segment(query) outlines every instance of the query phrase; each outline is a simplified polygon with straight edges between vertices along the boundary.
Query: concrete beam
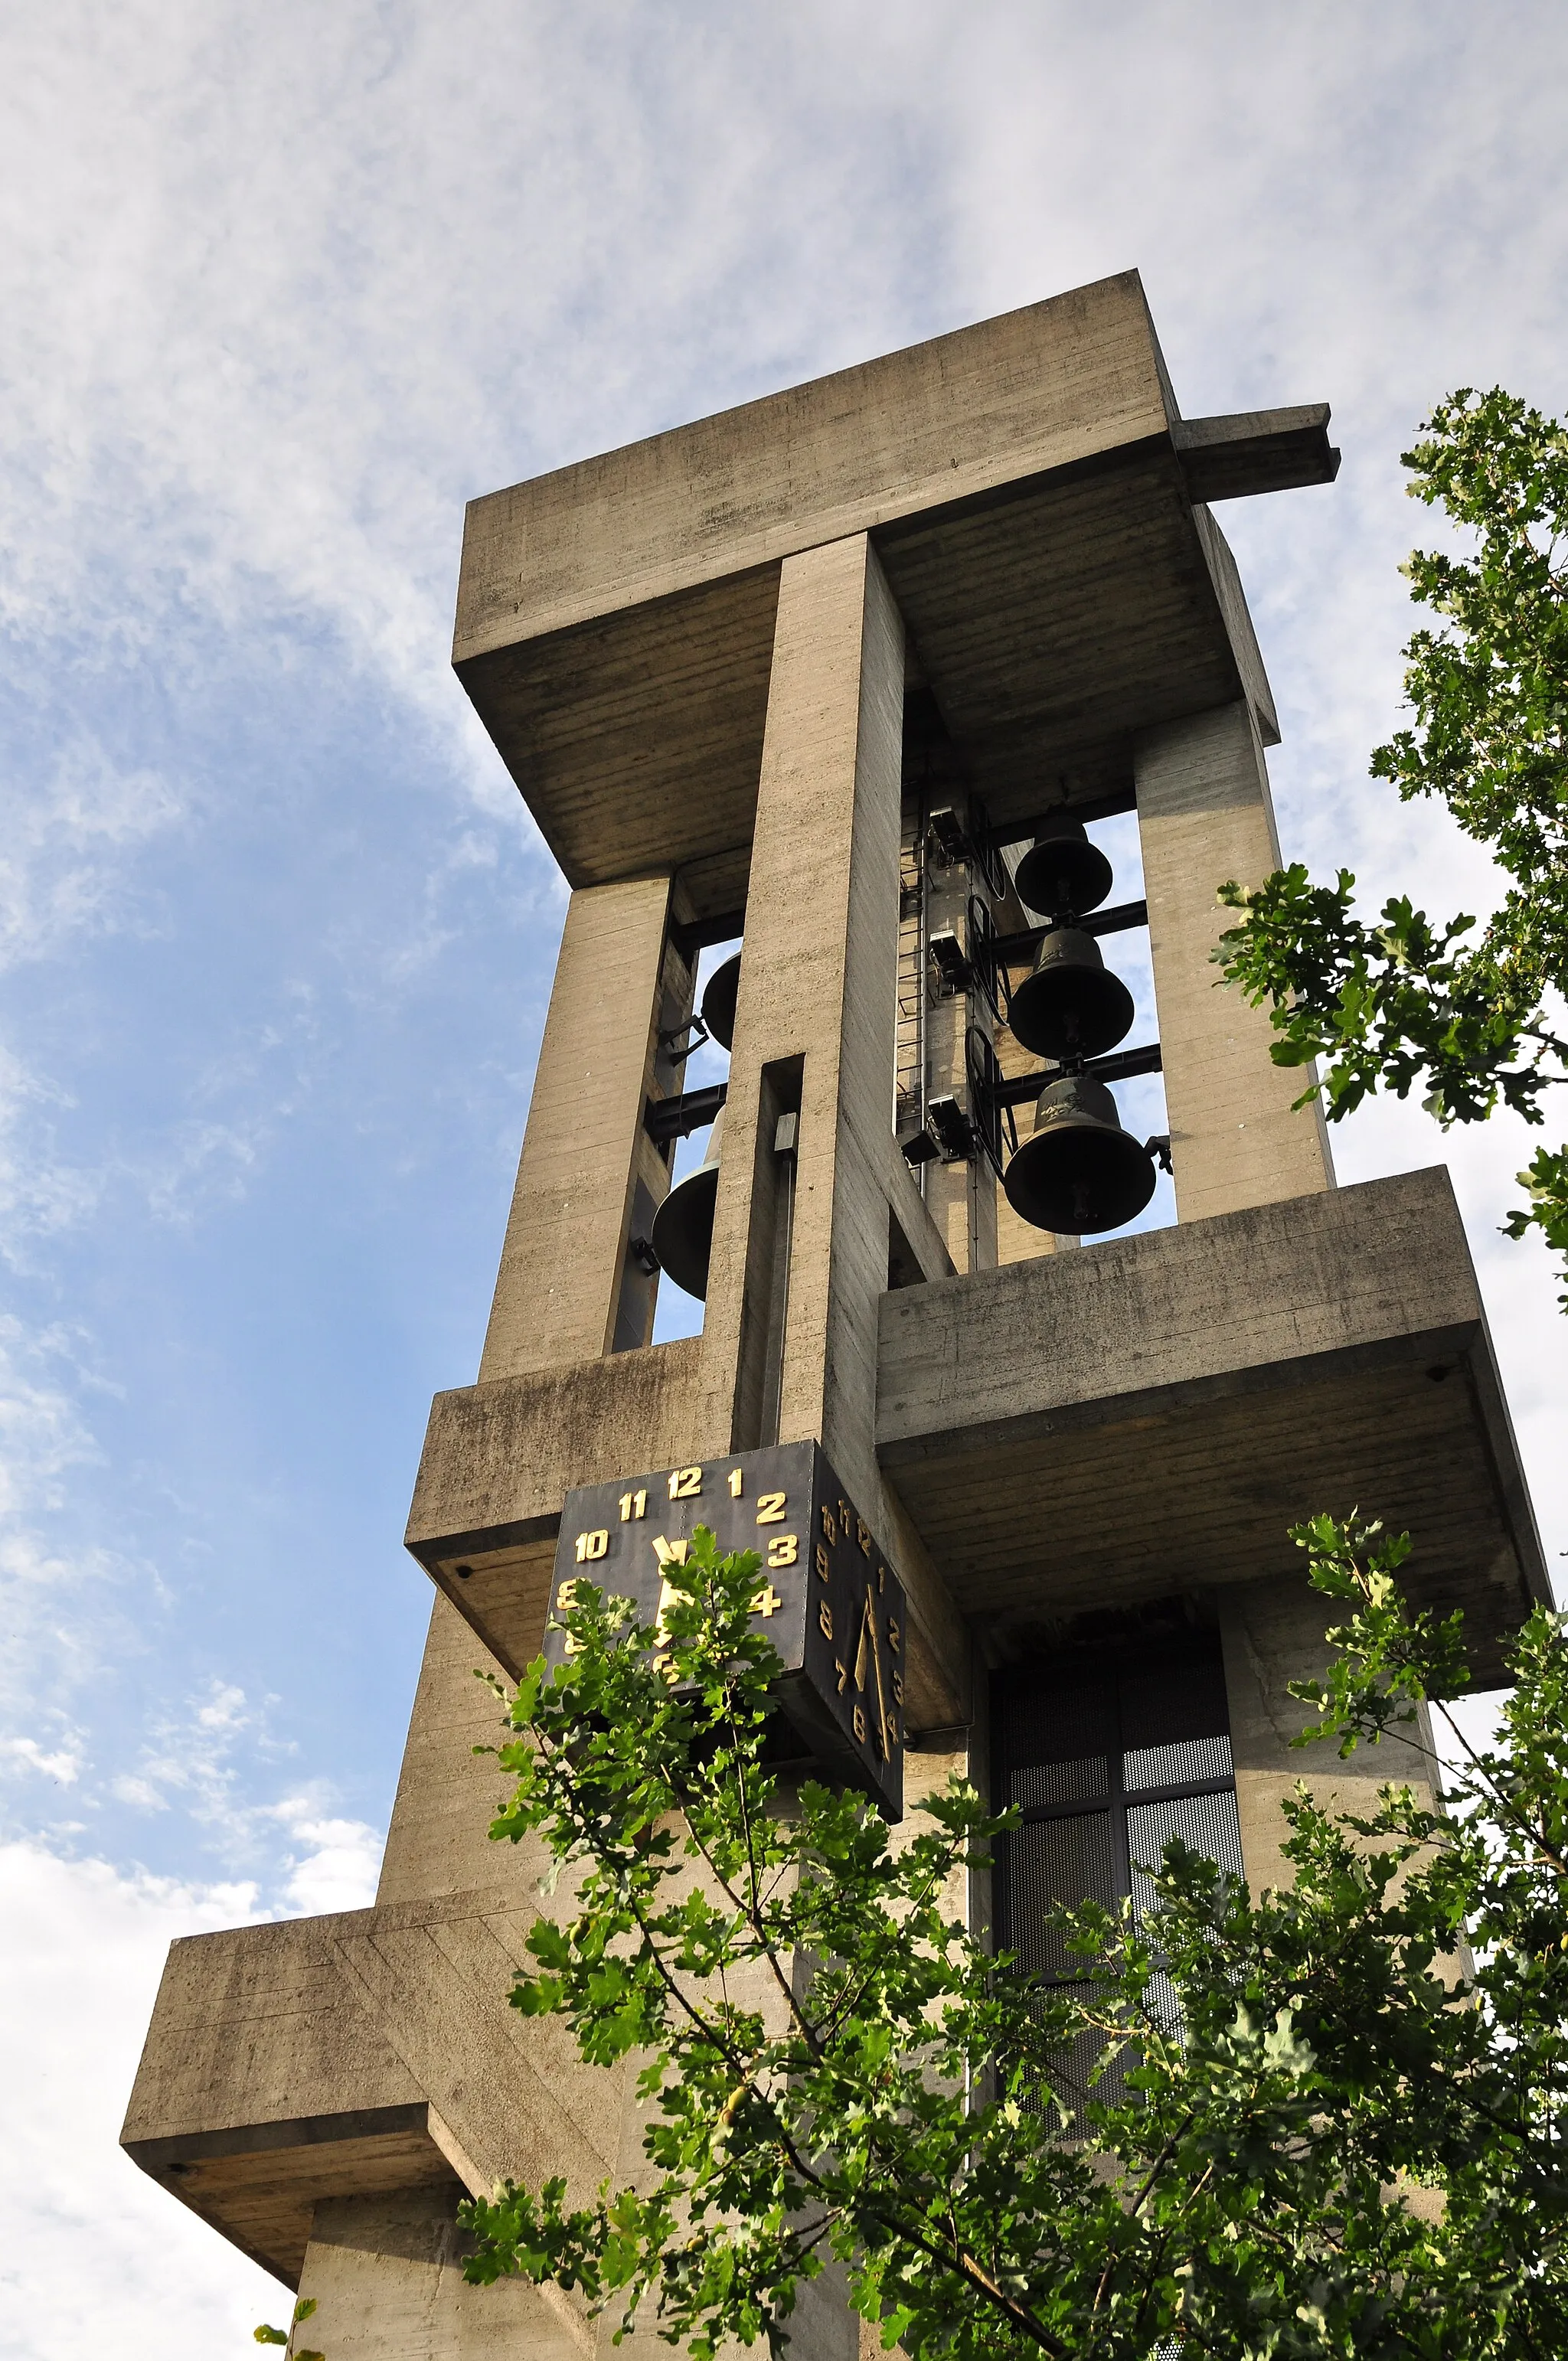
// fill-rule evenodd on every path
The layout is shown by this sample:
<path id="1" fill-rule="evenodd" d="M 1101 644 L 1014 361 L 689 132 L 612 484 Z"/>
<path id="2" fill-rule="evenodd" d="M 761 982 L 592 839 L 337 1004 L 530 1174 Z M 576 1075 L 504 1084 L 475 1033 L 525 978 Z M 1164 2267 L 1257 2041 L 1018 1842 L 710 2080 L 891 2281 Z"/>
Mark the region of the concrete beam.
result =
<path id="1" fill-rule="evenodd" d="M 1194 501 L 1207 502 L 1334 482 L 1342 456 L 1328 442 L 1329 404 L 1315 404 L 1172 423 L 1171 434 Z"/>

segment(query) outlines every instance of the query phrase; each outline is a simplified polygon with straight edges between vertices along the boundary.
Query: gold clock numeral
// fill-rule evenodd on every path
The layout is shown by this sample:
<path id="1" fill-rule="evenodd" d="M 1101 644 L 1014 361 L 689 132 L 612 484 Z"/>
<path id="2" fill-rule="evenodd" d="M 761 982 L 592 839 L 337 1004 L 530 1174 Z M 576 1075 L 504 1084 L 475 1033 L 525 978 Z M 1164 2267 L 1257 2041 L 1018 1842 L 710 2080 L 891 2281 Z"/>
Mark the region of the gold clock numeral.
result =
<path id="1" fill-rule="evenodd" d="M 891 1686 L 895 1704 L 902 1708 L 904 1702 L 904 1687 L 901 1674 L 894 1670 L 891 1677 Z"/>
<path id="2" fill-rule="evenodd" d="M 834 1668 L 838 1675 L 837 1687 L 838 1693 L 842 1694 L 846 1686 L 848 1676 L 847 1667 L 841 1661 L 834 1659 Z"/>
<path id="3" fill-rule="evenodd" d="M 755 1522 L 760 1525 L 782 1521 L 785 1513 L 786 1495 L 784 1491 L 770 1491 L 759 1494 Z"/>
<path id="4" fill-rule="evenodd" d="M 825 1503 L 821 1508 L 820 1514 L 825 1538 L 829 1544 L 835 1543 L 838 1537 L 838 1530 L 832 1509 Z"/>
<path id="5" fill-rule="evenodd" d="M 761 1614 L 768 1620 L 782 1608 L 784 1601 L 770 1584 L 765 1584 L 762 1589 L 753 1600 L 751 1612 Z"/>
<path id="6" fill-rule="evenodd" d="M 901 1648 L 900 1624 L 897 1619 L 891 1617 L 888 1620 L 887 1634 L 889 1649 L 896 1653 Z"/>
<path id="7" fill-rule="evenodd" d="M 598 1529 L 577 1535 L 575 1553 L 578 1564 L 601 1560 L 608 1552 L 609 1535 L 608 1529 Z"/>
<path id="8" fill-rule="evenodd" d="M 818 1607 L 818 1625 L 824 1638 L 830 1642 L 833 1637 L 833 1624 L 830 1606 L 827 1600 L 821 1600 Z"/>
<path id="9" fill-rule="evenodd" d="M 863 1708 L 857 1701 L 852 1709 L 852 1721 L 855 1737 L 860 1742 L 864 1743 L 867 1736 L 867 1725 Z"/>
<path id="10" fill-rule="evenodd" d="M 798 1555 L 798 1539 L 795 1533 L 782 1533 L 771 1538 L 768 1544 L 767 1564 L 770 1570 L 777 1570 L 795 1565 Z"/>
<path id="11" fill-rule="evenodd" d="M 620 1521 L 625 1522 L 641 1520 L 645 1516 L 648 1498 L 646 1490 L 641 1488 L 621 1496 L 620 1502 Z"/>
<path id="12" fill-rule="evenodd" d="M 857 1519 L 857 1536 L 859 1548 L 862 1554 L 869 1556 L 871 1550 L 872 1536 L 869 1529 L 862 1520 Z"/>
<path id="13" fill-rule="evenodd" d="M 575 1607 L 577 1586 L 575 1580 L 569 1579 L 559 1586 L 556 1598 L 557 1610 L 562 1613 L 569 1612 Z M 565 1653 L 569 1656 L 580 1652 L 581 1643 L 568 1634 L 564 1640 Z"/>
<path id="14" fill-rule="evenodd" d="M 829 1580 L 831 1572 L 830 1564 L 826 1548 L 819 1541 L 815 1546 L 815 1570 L 819 1578 L 826 1582 Z"/>
<path id="15" fill-rule="evenodd" d="M 672 1471 L 668 1484 L 668 1496 L 673 1500 L 699 1497 L 702 1488 L 702 1467 L 696 1466 Z"/>
<path id="16" fill-rule="evenodd" d="M 728 1477 L 729 1491 L 731 1499 L 739 1499 L 743 1496 L 744 1483 L 744 1471 L 740 1466 L 731 1470 Z"/>

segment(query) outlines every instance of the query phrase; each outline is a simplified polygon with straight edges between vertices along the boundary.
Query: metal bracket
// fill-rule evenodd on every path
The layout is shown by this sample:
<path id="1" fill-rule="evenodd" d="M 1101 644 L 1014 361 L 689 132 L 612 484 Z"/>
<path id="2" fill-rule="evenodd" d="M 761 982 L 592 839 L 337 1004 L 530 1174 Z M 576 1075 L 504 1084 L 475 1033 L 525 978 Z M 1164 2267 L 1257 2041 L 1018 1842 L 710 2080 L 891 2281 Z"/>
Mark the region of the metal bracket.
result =
<path id="1" fill-rule="evenodd" d="M 680 1137 L 711 1124 L 727 1102 L 728 1083 L 720 1082 L 707 1088 L 663 1099 L 647 1099 L 644 1109 L 643 1128 L 652 1140 L 661 1144 Z"/>
<path id="2" fill-rule="evenodd" d="M 704 1018 L 697 1013 L 680 1025 L 660 1030 L 657 1036 L 658 1044 L 668 1064 L 674 1066 L 682 1064 L 694 1051 L 712 1038 Z M 694 1036 L 678 1050 L 673 1047 L 685 1035 Z"/>
<path id="3" fill-rule="evenodd" d="M 1053 921 L 995 939 L 990 947 L 993 958 L 1002 965 L 1020 964 L 1033 954 L 1044 939 L 1061 926 L 1069 926 L 1075 931 L 1096 937 L 1148 925 L 1147 901 L 1141 899 L 1064 920 Z"/>

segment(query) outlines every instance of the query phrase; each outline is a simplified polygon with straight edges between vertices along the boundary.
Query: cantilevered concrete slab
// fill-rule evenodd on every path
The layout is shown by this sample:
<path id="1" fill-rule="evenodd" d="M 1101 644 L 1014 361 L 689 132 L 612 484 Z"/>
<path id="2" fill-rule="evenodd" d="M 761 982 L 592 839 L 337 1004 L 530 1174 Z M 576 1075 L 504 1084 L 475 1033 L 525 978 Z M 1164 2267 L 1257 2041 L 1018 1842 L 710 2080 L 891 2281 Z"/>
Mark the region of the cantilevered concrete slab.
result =
<path id="1" fill-rule="evenodd" d="M 931 688 L 967 773 L 1003 824 L 1034 818 L 1065 774 L 1070 794 L 1086 800 L 1131 777 L 1130 741 L 1140 730 L 1248 697 L 1266 743 L 1278 737 L 1274 710 L 1229 554 L 1204 502 L 1333 478 L 1325 405 L 1182 422 L 1135 272 L 1129 272 L 488 496 L 468 506 L 454 650 L 455 665 L 571 884 L 581 887 L 657 869 L 695 868 L 694 899 L 732 904 L 753 821 L 781 561 L 822 544 L 869 532 L 908 631 L 913 667 Z"/>
<path id="2" fill-rule="evenodd" d="M 1286 1528 L 1320 1510 L 1343 1516 L 1359 1505 L 1415 1537 L 1410 1588 L 1424 1604 L 1464 1609 L 1476 1677 L 1498 1678 L 1501 1649 L 1534 1600 L 1552 1596 L 1456 1203 L 1442 1168 L 1271 1204 L 895 1292 L 883 1299 L 877 1423 L 878 1456 L 960 1609 L 1003 1631 L 1037 1632 L 1088 1611 L 1276 1574 L 1299 1583 L 1302 1564 Z"/>

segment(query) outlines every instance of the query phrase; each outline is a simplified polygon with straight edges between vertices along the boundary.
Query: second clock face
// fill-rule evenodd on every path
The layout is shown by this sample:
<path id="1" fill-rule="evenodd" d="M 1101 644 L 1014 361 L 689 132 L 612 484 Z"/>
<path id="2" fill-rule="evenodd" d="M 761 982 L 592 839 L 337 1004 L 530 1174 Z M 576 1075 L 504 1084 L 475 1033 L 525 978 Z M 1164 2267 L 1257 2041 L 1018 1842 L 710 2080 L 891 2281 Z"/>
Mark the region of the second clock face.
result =
<path id="1" fill-rule="evenodd" d="M 643 1622 L 656 1624 L 665 1595 L 669 1563 L 683 1558 L 698 1524 L 712 1530 L 721 1552 L 755 1551 L 762 1560 L 752 1620 L 775 1646 L 784 1666 L 779 1699 L 829 1776 L 845 1777 L 871 1792 L 892 1818 L 901 1812 L 904 1718 L 905 1599 L 902 1587 L 872 1534 L 816 1443 L 804 1443 L 665 1469 L 575 1490 L 566 1497 L 555 1564 L 551 1621 L 570 1602 L 570 1584 L 582 1576 L 605 1592 L 631 1598 Z M 561 1661 L 565 1636 L 557 1624 L 546 1633 L 544 1654 L 553 1663 Z"/>

